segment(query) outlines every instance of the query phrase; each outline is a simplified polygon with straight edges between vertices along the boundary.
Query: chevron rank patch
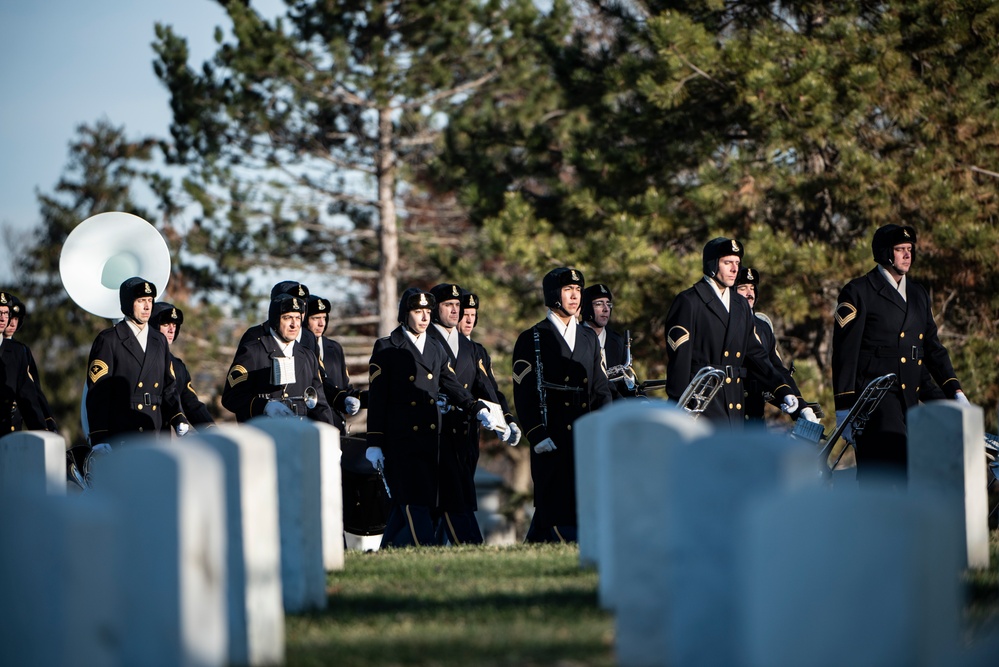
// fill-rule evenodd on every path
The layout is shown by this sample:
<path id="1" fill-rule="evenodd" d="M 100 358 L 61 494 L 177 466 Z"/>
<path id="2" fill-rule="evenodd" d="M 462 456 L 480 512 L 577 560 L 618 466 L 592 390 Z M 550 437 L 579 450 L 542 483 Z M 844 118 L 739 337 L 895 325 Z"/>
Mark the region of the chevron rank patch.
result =
<path id="1" fill-rule="evenodd" d="M 674 351 L 683 344 L 689 341 L 690 337 L 689 331 L 682 326 L 676 325 L 670 329 L 667 335 L 667 342 Z"/>
<path id="2" fill-rule="evenodd" d="M 234 387 L 248 378 L 247 370 L 242 365 L 235 365 L 230 370 L 227 377 L 227 382 L 230 387 Z"/>
<path id="3" fill-rule="evenodd" d="M 532 371 L 532 365 L 525 360 L 517 360 L 513 366 L 513 378 L 516 383 L 520 384 L 524 377 Z"/>
<path id="4" fill-rule="evenodd" d="M 844 327 L 856 318 L 857 314 L 857 308 L 853 305 L 847 302 L 842 302 L 837 305 L 835 312 L 835 319 L 839 327 Z"/>
<path id="5" fill-rule="evenodd" d="M 480 358 L 478 364 L 479 368 L 483 374 L 484 375 L 488 376 L 488 373 L 484 365 L 484 361 Z"/>
<path id="6" fill-rule="evenodd" d="M 375 379 L 382 373 L 382 369 L 376 364 L 370 364 L 369 369 L 369 384 L 374 382 Z"/>
<path id="7" fill-rule="evenodd" d="M 91 383 L 96 383 L 101 378 L 108 374 L 109 370 L 108 365 L 103 361 L 98 359 L 91 364 L 88 373 Z"/>

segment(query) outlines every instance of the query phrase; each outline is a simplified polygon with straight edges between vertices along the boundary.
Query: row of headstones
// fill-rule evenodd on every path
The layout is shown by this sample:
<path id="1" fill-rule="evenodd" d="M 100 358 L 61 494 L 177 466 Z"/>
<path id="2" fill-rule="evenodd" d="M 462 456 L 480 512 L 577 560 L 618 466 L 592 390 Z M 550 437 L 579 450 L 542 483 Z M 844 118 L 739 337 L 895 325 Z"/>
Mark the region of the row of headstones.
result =
<path id="1" fill-rule="evenodd" d="M 949 402 L 928 403 L 909 412 L 909 481 L 907 490 L 828 481 L 820 475 L 816 447 L 764 429 L 722 433 L 665 403 L 619 402 L 581 419 L 574 429 L 580 564 L 599 570 L 599 605 L 615 614 L 615 654 L 622 667 L 706 665 L 734 666 L 998 664 L 999 637 L 970 649 L 961 647 L 962 569 L 989 567 L 986 466 L 982 410 Z"/>
<path id="2" fill-rule="evenodd" d="M 93 491 L 67 495 L 64 439 L 45 432 L 19 432 L 0 438 L 0 663 L 16 665 L 272 665 L 284 662 L 284 615 L 326 607 L 325 571 L 342 569 L 344 560 L 339 431 L 325 424 L 291 419 L 258 419 L 245 426 L 224 425 L 165 445 L 137 438 L 92 462 Z"/>

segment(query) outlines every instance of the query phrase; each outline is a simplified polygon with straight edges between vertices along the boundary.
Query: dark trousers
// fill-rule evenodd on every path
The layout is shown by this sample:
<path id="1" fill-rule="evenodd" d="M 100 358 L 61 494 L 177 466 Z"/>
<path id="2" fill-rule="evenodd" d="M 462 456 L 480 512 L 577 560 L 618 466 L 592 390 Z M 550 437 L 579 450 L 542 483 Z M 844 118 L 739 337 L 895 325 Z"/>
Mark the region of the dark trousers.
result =
<path id="1" fill-rule="evenodd" d="M 905 486 L 907 479 L 907 456 L 906 409 L 900 394 L 890 392 L 886 394 L 871 417 L 864 430 L 856 439 L 857 481 L 862 485 L 870 483 L 887 483 Z"/>
<path id="2" fill-rule="evenodd" d="M 410 505 L 394 505 L 389 514 L 380 547 L 431 546 L 436 545 L 434 524 L 429 507 Z"/>
<path id="3" fill-rule="evenodd" d="M 437 543 L 442 545 L 483 544 L 484 541 L 474 513 L 470 511 L 458 512 L 442 511 L 439 518 L 436 531 Z"/>

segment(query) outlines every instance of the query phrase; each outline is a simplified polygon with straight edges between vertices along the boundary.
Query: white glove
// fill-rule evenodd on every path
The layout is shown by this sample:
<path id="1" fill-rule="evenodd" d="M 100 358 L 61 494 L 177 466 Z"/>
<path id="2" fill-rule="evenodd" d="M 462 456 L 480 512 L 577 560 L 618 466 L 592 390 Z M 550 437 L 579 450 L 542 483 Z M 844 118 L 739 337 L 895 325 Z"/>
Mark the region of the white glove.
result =
<path id="1" fill-rule="evenodd" d="M 355 397 L 349 396 L 345 398 L 345 407 L 348 414 L 352 416 L 357 414 L 360 409 L 360 400 Z"/>
<path id="2" fill-rule="evenodd" d="M 365 458 L 374 466 L 379 469 L 383 467 L 384 463 L 384 456 L 380 447 L 368 447 L 365 452 Z"/>
<path id="3" fill-rule="evenodd" d="M 500 433 L 506 430 L 506 424 L 500 425 L 493 422 L 490 411 L 484 407 L 477 414 L 477 418 L 483 427 L 488 430 L 492 430 Z"/>
<path id="4" fill-rule="evenodd" d="M 841 437 L 847 442 L 851 444 L 855 444 L 855 439 L 852 424 L 841 432 Z M 837 427 L 844 422 L 849 414 L 849 410 L 837 410 L 836 415 Z"/>
<path id="5" fill-rule="evenodd" d="M 270 401 L 265 405 L 264 414 L 271 417 L 284 417 L 295 416 L 295 414 L 287 405 L 280 401 Z"/>
<path id="6" fill-rule="evenodd" d="M 798 410 L 798 400 L 796 396 L 788 394 L 790 395 L 785 396 L 783 400 L 783 404 L 781 406 L 782 411 L 787 414 L 791 414 Z"/>
<path id="7" fill-rule="evenodd" d="M 808 407 L 804 407 L 799 414 L 799 419 L 803 418 L 807 421 L 815 423 L 819 423 L 819 420 L 812 409 L 813 408 Z"/>
<path id="8" fill-rule="evenodd" d="M 504 441 L 511 446 L 517 446 L 521 438 L 522 434 L 518 426 L 513 422 L 508 422 L 509 430 L 509 435 Z"/>
<path id="9" fill-rule="evenodd" d="M 190 432 L 191 428 L 190 424 L 181 422 L 176 425 L 175 430 L 178 437 L 184 437 Z"/>
<path id="10" fill-rule="evenodd" d="M 636 384 L 636 378 L 632 370 L 628 370 L 624 375 L 624 382 L 626 387 L 628 391 L 634 391 Z"/>
<path id="11" fill-rule="evenodd" d="M 111 453 L 112 449 L 108 443 L 100 443 L 93 446 L 92 449 L 92 454 L 104 455 Z"/>
<path id="12" fill-rule="evenodd" d="M 964 393 L 964 392 L 960 390 L 956 392 L 955 399 L 960 405 L 970 405 L 970 402 Z"/>
<path id="13" fill-rule="evenodd" d="M 542 441 L 534 446 L 534 451 L 539 454 L 555 451 L 557 449 L 553 441 L 549 438 L 546 438 Z"/>

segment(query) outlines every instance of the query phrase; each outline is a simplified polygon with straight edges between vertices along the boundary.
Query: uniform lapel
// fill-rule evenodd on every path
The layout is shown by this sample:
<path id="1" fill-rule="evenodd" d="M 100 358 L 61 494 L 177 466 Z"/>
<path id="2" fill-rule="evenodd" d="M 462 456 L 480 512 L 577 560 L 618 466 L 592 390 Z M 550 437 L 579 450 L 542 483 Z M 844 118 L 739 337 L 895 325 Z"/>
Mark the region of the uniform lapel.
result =
<path id="1" fill-rule="evenodd" d="M 907 305 L 898 292 L 881 273 L 879 268 L 875 267 L 868 275 L 870 281 L 876 292 L 883 298 L 890 302 L 904 313 L 907 311 Z"/>
<path id="2" fill-rule="evenodd" d="M 122 320 L 115 328 L 123 347 L 135 358 L 141 369 L 145 359 L 145 354 L 126 320 Z"/>
<path id="3" fill-rule="evenodd" d="M 695 290 L 704 302 L 709 310 L 727 327 L 728 325 L 730 314 L 726 309 L 714 289 L 703 280 L 695 284 Z"/>

